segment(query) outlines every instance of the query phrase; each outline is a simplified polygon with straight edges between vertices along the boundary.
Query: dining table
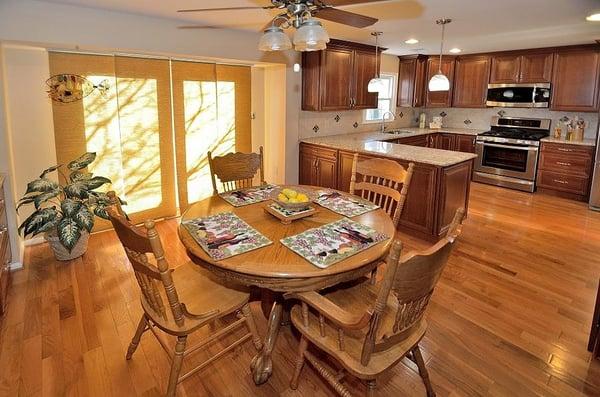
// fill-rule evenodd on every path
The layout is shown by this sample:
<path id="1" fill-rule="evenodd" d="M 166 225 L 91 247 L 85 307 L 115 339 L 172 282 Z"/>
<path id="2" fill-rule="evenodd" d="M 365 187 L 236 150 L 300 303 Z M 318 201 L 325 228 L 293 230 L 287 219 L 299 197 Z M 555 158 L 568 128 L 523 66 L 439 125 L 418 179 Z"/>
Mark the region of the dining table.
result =
<path id="1" fill-rule="evenodd" d="M 261 308 L 268 321 L 267 330 L 262 348 L 252 360 L 251 367 L 254 382 L 258 385 L 267 381 L 273 371 L 272 354 L 282 322 L 290 314 L 286 312 L 284 294 L 288 292 L 318 291 L 345 282 L 356 280 L 367 275 L 377 267 L 385 257 L 391 245 L 395 232 L 395 227 L 390 217 L 380 207 L 350 219 L 384 234 L 389 238 L 325 268 L 319 268 L 281 243 L 281 239 L 340 220 L 344 216 L 313 203 L 317 211 L 311 216 L 294 221 L 290 224 L 284 224 L 278 219 L 264 210 L 269 200 L 247 205 L 234 207 L 217 194 L 190 205 L 182 215 L 178 233 L 190 259 L 197 265 L 207 269 L 223 281 L 260 289 Z M 218 260 L 213 259 L 198 243 L 182 222 L 225 212 L 232 212 L 270 240 L 272 244 L 241 254 Z M 323 188 L 300 186 L 285 186 L 292 189 L 297 188 L 307 191 L 323 190 Z M 346 195 L 349 193 L 337 192 Z"/>

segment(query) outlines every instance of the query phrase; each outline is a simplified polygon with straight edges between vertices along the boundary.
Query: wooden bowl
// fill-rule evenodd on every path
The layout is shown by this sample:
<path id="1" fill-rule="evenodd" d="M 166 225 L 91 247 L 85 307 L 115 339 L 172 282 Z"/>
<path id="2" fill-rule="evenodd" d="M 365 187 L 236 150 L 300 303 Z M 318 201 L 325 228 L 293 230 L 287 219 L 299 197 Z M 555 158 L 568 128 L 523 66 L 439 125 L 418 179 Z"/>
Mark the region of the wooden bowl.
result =
<path id="1" fill-rule="evenodd" d="M 288 210 L 293 211 L 299 211 L 308 208 L 316 197 L 314 191 L 300 188 L 293 188 L 298 194 L 302 193 L 306 195 L 309 200 L 308 202 L 296 203 L 285 202 L 278 200 L 277 196 L 280 194 L 285 187 L 284 188 L 275 190 L 271 193 L 271 199 L 276 203 L 282 207 Z"/>

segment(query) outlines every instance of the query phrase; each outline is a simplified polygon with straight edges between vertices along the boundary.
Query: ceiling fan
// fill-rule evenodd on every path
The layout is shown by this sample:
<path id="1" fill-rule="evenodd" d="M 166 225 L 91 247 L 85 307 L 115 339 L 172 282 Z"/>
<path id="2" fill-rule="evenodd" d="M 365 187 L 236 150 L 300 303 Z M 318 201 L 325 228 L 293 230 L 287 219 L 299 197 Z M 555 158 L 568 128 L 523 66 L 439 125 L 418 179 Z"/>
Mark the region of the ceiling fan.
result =
<path id="1" fill-rule="evenodd" d="M 274 10 L 281 10 L 280 14 L 275 17 L 262 29 L 264 33 L 259 44 L 259 49 L 263 51 L 278 51 L 292 49 L 292 43 L 282 30 L 292 27 L 296 29 L 293 39 L 294 48 L 298 51 L 318 51 L 326 48 L 326 43 L 330 41 L 328 34 L 316 18 L 323 19 L 358 28 L 363 28 L 375 24 L 379 19 L 342 10 L 334 7 L 379 2 L 387 0 L 271 0 L 272 4 L 268 6 L 226 7 L 217 8 L 185 9 L 177 10 L 181 13 L 247 10 L 255 9 Z M 183 28 L 206 28 L 206 26 L 186 26 Z"/>

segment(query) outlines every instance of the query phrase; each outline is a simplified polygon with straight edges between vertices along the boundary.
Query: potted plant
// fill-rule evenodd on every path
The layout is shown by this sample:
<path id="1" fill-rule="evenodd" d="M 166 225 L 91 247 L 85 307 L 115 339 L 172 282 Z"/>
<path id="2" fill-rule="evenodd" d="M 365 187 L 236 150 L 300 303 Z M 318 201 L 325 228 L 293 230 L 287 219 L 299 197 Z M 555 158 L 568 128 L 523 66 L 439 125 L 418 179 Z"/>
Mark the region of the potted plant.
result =
<path id="1" fill-rule="evenodd" d="M 87 249 L 89 234 L 94 226 L 95 216 L 105 219 L 109 219 L 106 208 L 112 203 L 106 193 L 94 191 L 104 185 L 111 183 L 110 179 L 100 176 L 95 176 L 84 169 L 96 159 L 96 153 L 88 152 L 65 166 L 69 173 L 68 177 L 62 169 L 64 165 L 57 165 L 44 170 L 38 178 L 28 183 L 26 193 L 18 202 L 17 209 L 26 204 L 33 204 L 36 210 L 19 226 L 19 231 L 24 237 L 37 235 L 43 233 L 53 250 L 56 258 L 63 261 L 77 258 L 84 254 Z M 60 173 L 66 183 L 60 184 L 46 177 L 55 171 Z"/>

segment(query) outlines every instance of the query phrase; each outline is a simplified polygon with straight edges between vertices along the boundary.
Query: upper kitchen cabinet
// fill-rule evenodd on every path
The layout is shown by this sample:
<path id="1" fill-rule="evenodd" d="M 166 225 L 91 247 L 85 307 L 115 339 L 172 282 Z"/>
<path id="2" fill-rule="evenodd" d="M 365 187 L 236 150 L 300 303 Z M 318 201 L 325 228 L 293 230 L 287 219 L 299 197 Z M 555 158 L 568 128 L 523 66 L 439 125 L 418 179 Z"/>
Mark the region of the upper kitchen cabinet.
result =
<path id="1" fill-rule="evenodd" d="M 441 70 L 444 75 L 450 80 L 450 91 L 435 91 L 433 92 L 426 88 L 426 107 L 450 107 L 452 100 L 455 63 L 454 57 L 444 57 L 442 61 Z M 429 57 L 427 61 L 427 67 L 426 80 L 424 84 L 426 87 L 431 77 L 438 73 L 439 67 L 439 57 Z"/>
<path id="2" fill-rule="evenodd" d="M 598 110 L 598 90 L 600 71 L 600 49 L 597 47 L 590 48 L 568 49 L 560 50 L 554 54 L 554 68 L 552 82 L 552 87 L 551 110 L 570 111 L 593 112 Z"/>
<path id="3" fill-rule="evenodd" d="M 519 83 L 546 83 L 550 82 L 552 77 L 553 55 L 551 52 L 540 52 L 532 51 L 532 52 L 512 54 L 495 55 L 491 59 L 491 69 L 489 83 L 494 84 Z"/>
<path id="4" fill-rule="evenodd" d="M 366 45 L 336 40 L 331 40 L 326 50 L 314 52 L 303 52 L 302 57 L 303 80 L 302 93 L 302 110 L 317 111 L 326 111 L 377 108 L 377 94 L 368 92 L 368 82 L 377 75 L 378 63 L 374 47 Z"/>
<path id="5" fill-rule="evenodd" d="M 486 99 L 487 89 L 490 73 L 490 57 L 486 56 L 464 56 L 456 59 L 454 81 L 453 107 L 476 108 L 481 108 L 486 107 Z"/>
<path id="6" fill-rule="evenodd" d="M 397 98 L 397 107 L 420 107 L 424 105 L 425 101 L 425 81 L 428 57 L 423 55 L 417 55 L 413 56 L 399 57 L 398 89 Z"/>

